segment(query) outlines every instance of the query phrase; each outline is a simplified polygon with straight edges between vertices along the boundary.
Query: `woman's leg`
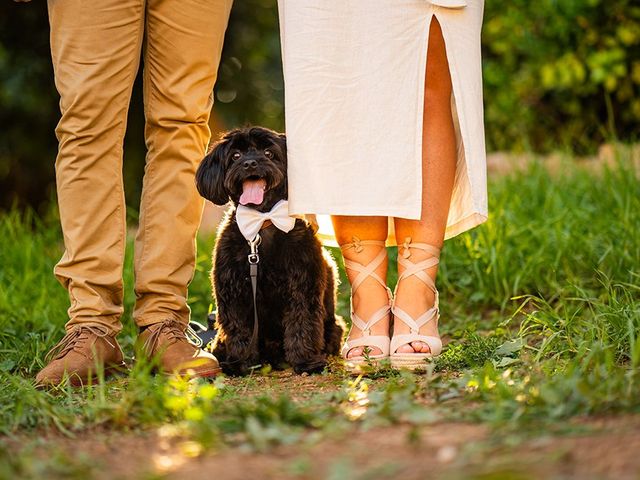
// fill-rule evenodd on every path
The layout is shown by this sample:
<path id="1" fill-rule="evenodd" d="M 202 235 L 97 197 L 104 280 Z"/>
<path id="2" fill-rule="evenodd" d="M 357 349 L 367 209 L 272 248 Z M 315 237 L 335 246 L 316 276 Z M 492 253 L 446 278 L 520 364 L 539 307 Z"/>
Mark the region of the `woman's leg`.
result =
<path id="1" fill-rule="evenodd" d="M 341 246 L 353 242 L 355 237 L 361 240 L 385 241 L 388 234 L 388 217 L 381 217 L 332 216 L 332 220 L 337 241 Z M 388 295 L 386 290 L 372 278 L 366 278 L 353 296 L 353 309 L 362 319 L 367 319 L 375 312 L 388 303 Z M 363 245 L 360 253 L 352 248 L 343 250 L 343 256 L 347 259 L 366 265 L 378 255 L 381 247 L 373 245 Z M 371 331 L 372 335 L 389 335 L 389 318 L 387 317 L 374 325 Z M 364 347 L 355 347 L 347 353 L 347 358 L 363 356 Z M 386 279 L 387 267 L 387 259 L 374 271 L 383 279 Z M 362 336 L 362 332 L 354 325 L 349 335 L 349 339 L 353 340 Z M 359 272 L 347 270 L 348 280 L 352 283 Z M 374 355 L 383 353 L 376 347 L 371 347 L 371 354 Z"/>
<path id="2" fill-rule="evenodd" d="M 443 243 L 456 169 L 456 142 L 451 107 L 451 81 L 444 41 L 440 25 L 434 15 L 432 20 L 429 34 L 424 107 L 422 166 L 422 214 L 420 220 L 395 219 L 396 238 L 400 245 L 409 237 L 413 242 L 428 243 L 440 249 Z M 421 281 L 415 277 L 409 277 L 401 282 L 397 289 L 396 304 L 414 318 L 428 310 L 434 303 L 434 293 Z M 413 342 L 399 348 L 398 353 L 429 352 L 429 348 L 424 342 Z M 416 263 L 427 258 L 429 254 L 421 250 L 411 248 L 411 261 Z M 437 325 L 433 322 L 429 322 L 422 329 L 420 333 L 424 335 L 438 336 Z M 410 333 L 409 327 L 397 320 L 394 324 L 394 334 Z M 427 270 L 427 274 L 435 281 L 437 266 Z"/>

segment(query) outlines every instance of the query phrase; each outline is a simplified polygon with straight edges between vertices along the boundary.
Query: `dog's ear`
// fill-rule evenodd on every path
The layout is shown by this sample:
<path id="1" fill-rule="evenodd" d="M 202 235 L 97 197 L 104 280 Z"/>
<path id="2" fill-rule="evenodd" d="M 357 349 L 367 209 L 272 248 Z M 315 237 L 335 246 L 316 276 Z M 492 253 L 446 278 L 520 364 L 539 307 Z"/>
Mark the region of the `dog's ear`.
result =
<path id="1" fill-rule="evenodd" d="M 217 143 L 201 162 L 196 173 L 196 185 L 199 193 L 203 197 L 217 205 L 225 205 L 229 200 L 229 196 L 224 186 L 225 175 L 224 158 L 226 151 L 227 142 L 223 140 Z"/>

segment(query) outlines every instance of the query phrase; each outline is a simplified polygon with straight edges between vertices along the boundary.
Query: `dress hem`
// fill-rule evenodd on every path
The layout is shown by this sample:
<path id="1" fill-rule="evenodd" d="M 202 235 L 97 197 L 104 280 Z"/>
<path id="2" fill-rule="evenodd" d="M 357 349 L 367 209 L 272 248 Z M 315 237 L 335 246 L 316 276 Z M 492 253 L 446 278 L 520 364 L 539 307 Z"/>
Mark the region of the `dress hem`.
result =
<path id="1" fill-rule="evenodd" d="M 367 216 L 404 218 L 410 220 L 419 220 L 421 215 L 420 211 L 417 212 L 413 209 L 409 210 L 405 207 L 400 209 L 391 209 L 387 206 L 371 206 L 368 208 L 360 206 L 356 207 L 341 205 L 337 205 L 333 206 L 324 204 L 323 208 L 298 206 L 292 209 L 290 203 L 289 214 L 293 216 L 298 215 L 306 215 L 310 214 L 317 215 L 346 216 Z M 379 213 L 384 210 L 384 214 Z"/>
<path id="2" fill-rule="evenodd" d="M 485 213 L 475 212 L 466 216 L 460 220 L 446 227 L 444 239 L 447 240 L 472 229 L 480 225 L 488 220 L 488 215 Z M 334 235 L 327 233 L 318 232 L 317 235 L 323 246 L 328 247 L 339 247 Z M 394 234 L 389 234 L 389 235 L 386 241 L 386 246 L 389 247 L 397 246 L 397 242 Z M 375 215 L 378 216 L 385 216 L 383 215 Z"/>

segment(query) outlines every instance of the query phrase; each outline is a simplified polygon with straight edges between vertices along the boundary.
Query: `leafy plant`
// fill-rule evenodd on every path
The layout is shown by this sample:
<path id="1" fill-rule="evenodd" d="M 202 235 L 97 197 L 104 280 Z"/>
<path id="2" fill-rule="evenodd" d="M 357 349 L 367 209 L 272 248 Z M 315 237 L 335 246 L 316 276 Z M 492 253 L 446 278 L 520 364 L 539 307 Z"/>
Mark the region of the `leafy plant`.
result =
<path id="1" fill-rule="evenodd" d="M 483 34 L 483 59 L 488 140 L 491 147 L 504 150 L 521 149 L 552 150 L 562 146 L 574 151 L 592 150 L 600 144 L 613 138 L 636 139 L 640 123 L 640 7 L 632 0 L 623 0 L 612 3 L 600 0 L 574 0 L 559 2 L 552 0 L 533 2 L 515 0 L 507 3 L 487 1 Z"/>

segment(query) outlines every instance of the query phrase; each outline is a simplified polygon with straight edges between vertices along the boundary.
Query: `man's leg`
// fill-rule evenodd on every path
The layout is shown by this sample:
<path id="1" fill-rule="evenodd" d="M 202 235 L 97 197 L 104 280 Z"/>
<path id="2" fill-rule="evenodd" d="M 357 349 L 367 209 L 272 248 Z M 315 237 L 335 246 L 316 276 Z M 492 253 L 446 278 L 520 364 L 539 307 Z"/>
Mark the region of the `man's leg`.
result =
<path id="1" fill-rule="evenodd" d="M 44 383 L 56 383 L 65 370 L 82 377 L 88 363 L 91 368 L 96 361 L 121 360 L 121 352 L 113 337 L 121 328 L 120 319 L 123 309 L 122 274 L 125 244 L 125 207 L 122 180 L 122 153 L 128 106 L 132 87 L 138 67 L 142 41 L 144 7 L 143 0 L 95 0 L 89 3 L 78 0 L 50 0 L 48 4 L 51 29 L 51 47 L 56 86 L 60 94 L 61 119 L 55 132 L 60 144 L 56 164 L 57 191 L 65 248 L 65 253 L 55 269 L 55 275 L 68 290 L 71 303 L 65 338 L 53 353 L 51 364 L 39 375 L 38 380 Z"/>
<path id="2" fill-rule="evenodd" d="M 134 317 L 139 327 L 147 327 L 142 335 L 143 340 L 169 323 L 184 331 L 188 322 L 187 289 L 193 276 L 195 264 L 195 238 L 204 202 L 197 192 L 194 179 L 197 166 L 204 156 L 210 136 L 208 122 L 213 100 L 213 89 L 232 0 L 149 0 L 147 4 L 144 85 L 146 124 L 145 136 L 148 150 L 135 255 L 136 294 L 137 298 Z M 179 352 L 173 361 L 163 362 L 163 368 L 172 369 L 183 354 Z M 155 353 L 154 342 L 146 341 L 148 354 Z"/>

